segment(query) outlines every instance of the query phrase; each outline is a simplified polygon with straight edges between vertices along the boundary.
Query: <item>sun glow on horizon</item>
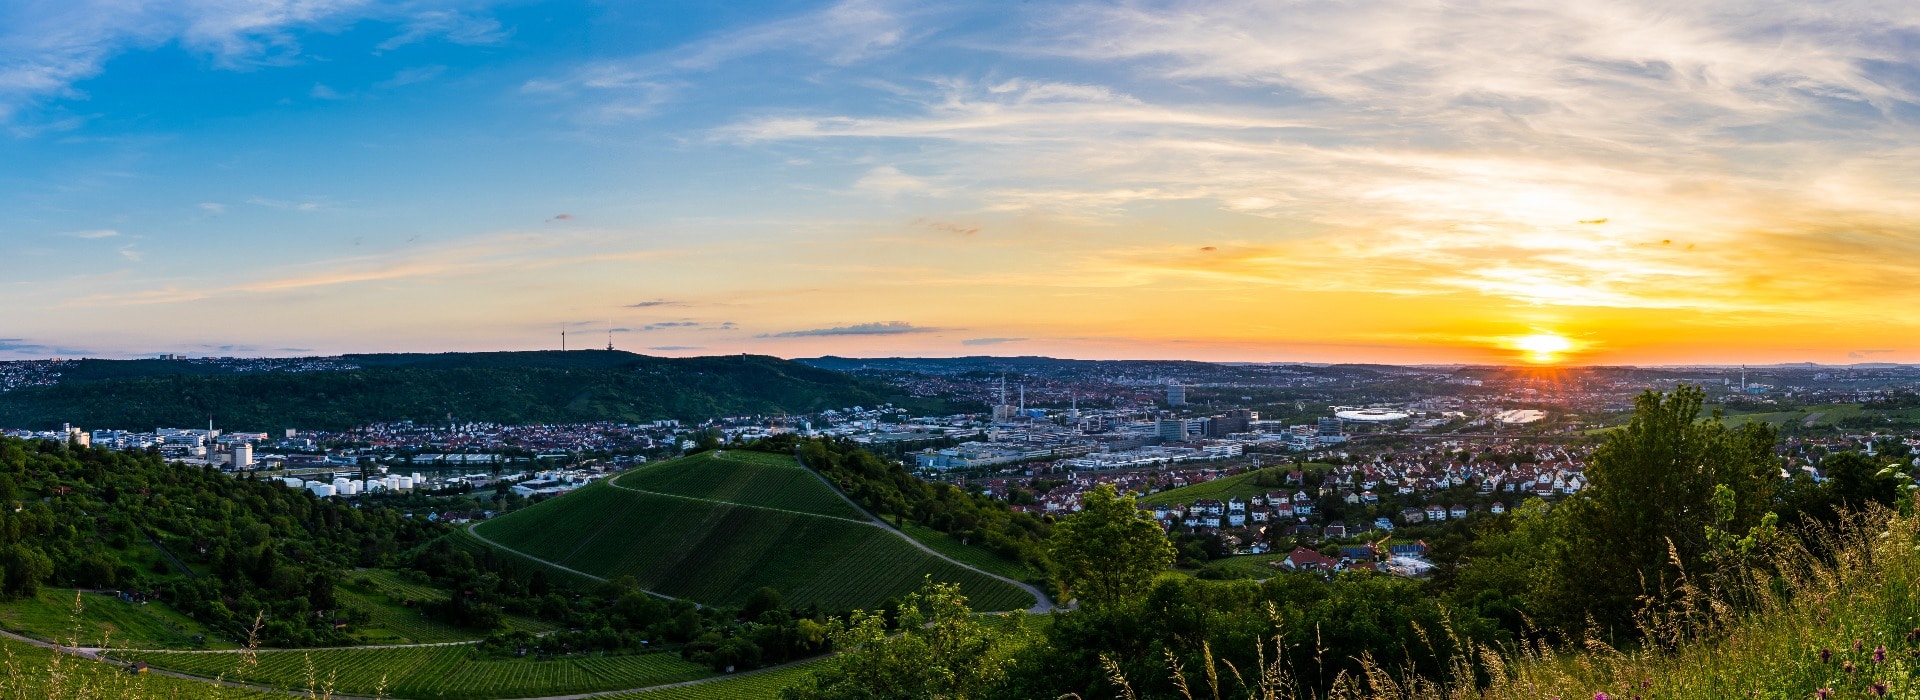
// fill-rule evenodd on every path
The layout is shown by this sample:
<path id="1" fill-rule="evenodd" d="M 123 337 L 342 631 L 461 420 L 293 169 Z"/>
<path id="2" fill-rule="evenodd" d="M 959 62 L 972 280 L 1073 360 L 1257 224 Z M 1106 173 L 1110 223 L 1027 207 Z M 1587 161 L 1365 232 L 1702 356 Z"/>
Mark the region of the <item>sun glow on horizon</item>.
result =
<path id="1" fill-rule="evenodd" d="M 1523 352 L 1523 357 L 1527 362 L 1539 364 L 1549 364 L 1559 361 L 1562 355 L 1574 349 L 1573 341 L 1564 336 L 1553 333 L 1542 332 L 1513 338 L 1511 342 L 1513 348 Z"/>

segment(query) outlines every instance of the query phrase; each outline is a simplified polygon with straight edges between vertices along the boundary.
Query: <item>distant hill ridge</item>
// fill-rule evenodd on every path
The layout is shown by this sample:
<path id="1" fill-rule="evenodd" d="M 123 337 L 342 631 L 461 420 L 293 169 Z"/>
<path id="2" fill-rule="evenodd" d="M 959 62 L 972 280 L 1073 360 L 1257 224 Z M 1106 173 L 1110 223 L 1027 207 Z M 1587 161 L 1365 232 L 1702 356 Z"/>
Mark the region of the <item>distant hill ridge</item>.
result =
<path id="1" fill-rule="evenodd" d="M 459 420 L 519 424 L 557 422 L 696 420 L 729 415 L 807 413 L 856 405 L 907 404 L 912 401 L 890 385 L 767 356 L 737 355 L 688 358 L 662 358 L 618 351 L 567 351 L 419 354 L 361 354 L 327 358 L 318 371 L 258 370 L 265 362 L 286 363 L 294 360 L 81 360 L 64 369 L 59 384 L 0 393 L 0 426 L 46 428 L 71 423 L 88 428 L 152 429 L 157 426 L 194 426 L 212 420 L 229 429 L 272 431 L 286 428 L 339 429 L 380 421 L 442 422 L 450 415 Z"/>

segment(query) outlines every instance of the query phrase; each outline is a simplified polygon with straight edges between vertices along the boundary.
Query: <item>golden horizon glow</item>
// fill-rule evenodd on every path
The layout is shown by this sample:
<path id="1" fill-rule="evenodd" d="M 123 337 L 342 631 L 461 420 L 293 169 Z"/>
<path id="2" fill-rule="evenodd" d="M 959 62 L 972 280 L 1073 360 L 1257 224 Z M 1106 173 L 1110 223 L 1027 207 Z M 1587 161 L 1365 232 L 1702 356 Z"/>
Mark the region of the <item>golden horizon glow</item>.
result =
<path id="1" fill-rule="evenodd" d="M 1523 352 L 1523 359 L 1532 364 L 1552 364 L 1558 362 L 1562 355 L 1575 348 L 1573 340 L 1557 334 L 1543 332 L 1522 336 L 1512 339 L 1512 347 Z"/>

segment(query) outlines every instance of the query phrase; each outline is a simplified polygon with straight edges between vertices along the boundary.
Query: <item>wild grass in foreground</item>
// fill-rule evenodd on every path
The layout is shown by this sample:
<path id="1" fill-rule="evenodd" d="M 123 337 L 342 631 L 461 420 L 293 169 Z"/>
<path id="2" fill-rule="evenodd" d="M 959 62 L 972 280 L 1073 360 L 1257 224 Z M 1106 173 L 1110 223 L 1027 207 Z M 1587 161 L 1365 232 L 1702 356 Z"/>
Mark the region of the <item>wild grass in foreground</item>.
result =
<path id="1" fill-rule="evenodd" d="M 13 640 L 0 640 L 0 700 L 83 700 L 102 699 L 153 700 L 168 699 L 263 700 L 284 695 L 148 673 L 135 673 L 129 668 Z M 83 624 L 85 617 L 81 599 L 76 595 L 71 618 L 74 632 L 64 645 L 77 648 L 80 634 L 91 629 Z M 316 687 L 307 696 L 315 698 L 330 697 L 330 693 Z M 109 637 L 96 642 L 103 651 L 113 640 Z M 244 656 L 251 652 L 243 651 L 238 654 Z"/>
<path id="2" fill-rule="evenodd" d="M 1537 641 L 1514 648 L 1491 648 L 1454 639 L 1451 646 L 1467 650 L 1449 659 L 1443 677 L 1421 677 L 1393 671 L 1380 659 L 1361 657 L 1361 672 L 1340 676 L 1324 694 L 1311 690 L 1299 670 L 1268 660 L 1287 656 L 1263 644 L 1260 668 L 1238 669 L 1203 648 L 1201 665 L 1186 668 L 1171 654 L 1166 667 L 1180 698 L 1209 698 L 1365 700 L 1671 699 L 1676 700 L 1881 698 L 1920 699 L 1920 517 L 1879 509 L 1847 518 L 1840 527 L 1806 534 L 1805 542 L 1783 541 L 1760 566 L 1742 568 L 1713 586 L 1688 580 L 1667 593 L 1648 597 L 1640 617 L 1646 644 L 1623 650 L 1592 639 L 1558 646 Z M 1116 662 L 1104 659 L 1116 696 L 1133 700 L 1137 693 Z"/>

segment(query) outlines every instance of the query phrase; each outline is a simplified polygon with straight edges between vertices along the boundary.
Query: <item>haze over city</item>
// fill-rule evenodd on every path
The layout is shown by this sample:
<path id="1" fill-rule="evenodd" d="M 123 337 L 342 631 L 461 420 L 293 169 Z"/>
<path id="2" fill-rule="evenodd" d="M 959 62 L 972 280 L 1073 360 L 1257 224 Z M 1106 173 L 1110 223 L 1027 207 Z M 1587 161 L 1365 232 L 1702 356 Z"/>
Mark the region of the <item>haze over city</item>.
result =
<path id="1" fill-rule="evenodd" d="M 8 265 L 0 289 L 0 359 L 523 349 L 614 346 L 653 355 L 993 355 L 1312 362 L 1670 364 L 1917 362 L 1920 144 L 1920 17 L 1902 2 L 1387 3 L 949 3 L 843 2 L 580 4 L 421 2 L 391 7 L 352 2 L 10 3 L 0 7 L 0 225 Z"/>

